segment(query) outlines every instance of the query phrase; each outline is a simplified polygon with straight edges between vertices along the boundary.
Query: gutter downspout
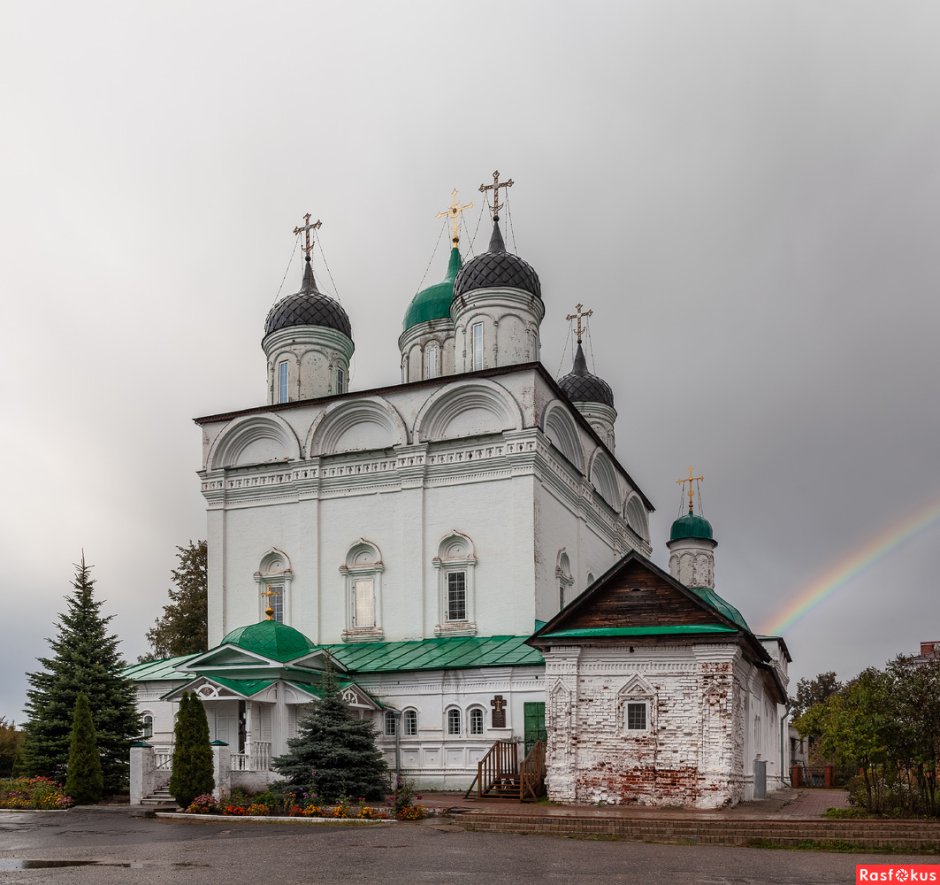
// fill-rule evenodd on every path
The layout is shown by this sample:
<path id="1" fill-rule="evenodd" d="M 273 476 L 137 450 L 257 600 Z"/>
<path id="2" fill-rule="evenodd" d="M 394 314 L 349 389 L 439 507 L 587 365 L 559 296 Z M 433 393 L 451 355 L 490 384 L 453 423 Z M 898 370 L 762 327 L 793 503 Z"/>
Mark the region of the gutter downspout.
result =
<path id="1" fill-rule="evenodd" d="M 400 747 L 401 725 L 401 719 L 402 715 L 401 711 L 392 711 L 395 718 L 395 792 L 401 784 L 400 763 Z"/>

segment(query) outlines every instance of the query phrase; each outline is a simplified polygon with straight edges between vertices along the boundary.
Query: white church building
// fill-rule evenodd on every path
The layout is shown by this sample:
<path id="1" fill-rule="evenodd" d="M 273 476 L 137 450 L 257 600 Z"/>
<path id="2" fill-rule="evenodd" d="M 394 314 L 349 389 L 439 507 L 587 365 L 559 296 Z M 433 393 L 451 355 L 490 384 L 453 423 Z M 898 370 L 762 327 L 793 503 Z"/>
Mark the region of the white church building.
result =
<path id="1" fill-rule="evenodd" d="M 261 342 L 267 361 L 268 403 L 196 419 L 202 434 L 201 488 L 207 504 L 209 652 L 129 667 L 148 731 L 132 755 L 132 801 L 142 799 L 167 782 L 175 710 L 182 691 L 196 691 L 208 714 L 220 786 L 260 785 L 275 778 L 270 759 L 284 752 L 303 711 L 317 702 L 324 661 L 329 655 L 349 707 L 374 721 L 391 770 L 424 788 L 467 789 L 494 748 L 512 747 L 513 767 L 536 753 L 550 797 L 563 801 L 722 807 L 779 786 L 788 765 L 784 728 L 788 654 L 781 639 L 755 636 L 739 612 L 715 593 L 712 527 L 691 509 L 671 529 L 669 574 L 652 565 L 648 517 L 653 505 L 616 457 L 614 391 L 588 370 L 581 345 L 581 305 L 573 371 L 556 381 L 540 362 L 540 325 L 547 311 L 538 274 L 526 261 L 506 250 L 499 225 L 499 179 L 494 175 L 492 235 L 488 250 L 464 263 L 458 247 L 456 198 L 451 208 L 453 243 L 445 279 L 415 294 L 404 316 L 400 384 L 358 392 L 347 389 L 354 336 L 344 307 L 318 289 L 311 263 L 311 223 L 303 225 L 306 259 L 300 290 L 272 306 Z"/>

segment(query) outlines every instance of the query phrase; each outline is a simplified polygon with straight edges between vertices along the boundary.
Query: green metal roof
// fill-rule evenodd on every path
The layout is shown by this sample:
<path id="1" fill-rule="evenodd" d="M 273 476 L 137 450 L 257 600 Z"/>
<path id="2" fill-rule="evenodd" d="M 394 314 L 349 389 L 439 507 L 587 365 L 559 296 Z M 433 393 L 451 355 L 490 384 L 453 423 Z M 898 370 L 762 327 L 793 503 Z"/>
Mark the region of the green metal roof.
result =
<path id="1" fill-rule="evenodd" d="M 188 680 L 193 678 L 193 674 L 178 672 L 177 667 L 198 656 L 197 654 L 176 657 L 136 664 L 123 668 L 122 675 L 126 678 L 137 681 Z"/>
<path id="2" fill-rule="evenodd" d="M 405 331 L 418 324 L 433 320 L 449 318 L 455 279 L 462 265 L 462 260 L 457 247 L 452 247 L 446 275 L 443 281 L 432 285 L 418 292 L 411 301 L 404 318 L 403 327 Z"/>
<path id="3" fill-rule="evenodd" d="M 262 691 L 278 680 L 270 679 L 241 679 L 205 674 L 200 675 L 243 695 L 249 697 Z"/>
<path id="4" fill-rule="evenodd" d="M 744 630 L 750 632 L 750 629 L 746 621 L 737 609 L 716 593 L 713 589 L 700 587 L 692 587 L 688 589 L 705 603 L 725 617 L 732 621 Z"/>
<path id="5" fill-rule="evenodd" d="M 274 620 L 265 620 L 260 622 L 237 628 L 224 637 L 219 646 L 232 645 L 282 663 L 298 658 L 317 649 L 316 645 L 296 629 Z"/>
<path id="6" fill-rule="evenodd" d="M 544 663 L 541 653 L 525 644 L 526 636 L 496 636 L 492 637 L 452 637 L 411 641 L 340 644 L 324 646 L 338 661 L 354 673 L 447 669 L 518 665 L 540 665 Z"/>
<path id="7" fill-rule="evenodd" d="M 689 513 L 673 521 L 670 534 L 670 541 L 690 539 L 702 539 L 713 540 L 713 530 L 711 524 L 702 516 Z"/>
<path id="8" fill-rule="evenodd" d="M 735 629 L 727 626 L 716 624 L 703 624 L 699 625 L 672 625 L 654 626 L 577 628 L 555 631 L 543 634 L 539 638 L 571 638 L 616 637 L 660 635 L 680 635 L 722 633 L 736 633 Z"/>

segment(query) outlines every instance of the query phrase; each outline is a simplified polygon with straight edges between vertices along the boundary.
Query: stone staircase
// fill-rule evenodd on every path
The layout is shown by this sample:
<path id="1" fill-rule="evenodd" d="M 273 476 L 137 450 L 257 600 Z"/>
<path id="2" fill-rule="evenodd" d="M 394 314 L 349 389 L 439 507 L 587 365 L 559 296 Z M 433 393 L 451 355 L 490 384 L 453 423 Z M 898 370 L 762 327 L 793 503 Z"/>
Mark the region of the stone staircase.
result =
<path id="1" fill-rule="evenodd" d="M 141 799 L 141 805 L 154 807 L 172 806 L 175 808 L 177 804 L 175 799 L 171 795 L 167 789 L 155 790 L 151 796 Z"/>
<path id="2" fill-rule="evenodd" d="M 480 809 L 453 815 L 455 822 L 470 831 L 617 838 L 625 840 L 647 842 L 755 847 L 810 848 L 837 850 L 892 851 L 906 853 L 940 853 L 940 821 L 843 819 L 839 820 L 712 818 L 674 818 L 645 815 L 639 816 L 558 814 L 547 808 L 544 812 L 513 811 L 505 813 Z"/>

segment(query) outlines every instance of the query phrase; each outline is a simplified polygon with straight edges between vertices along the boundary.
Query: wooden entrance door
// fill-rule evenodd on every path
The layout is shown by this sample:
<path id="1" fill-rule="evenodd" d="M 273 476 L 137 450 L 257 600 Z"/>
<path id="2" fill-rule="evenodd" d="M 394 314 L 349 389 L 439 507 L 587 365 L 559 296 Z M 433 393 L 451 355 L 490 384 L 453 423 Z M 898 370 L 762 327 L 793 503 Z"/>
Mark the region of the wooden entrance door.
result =
<path id="1" fill-rule="evenodd" d="M 524 702 L 524 737 L 525 753 L 528 754 L 534 744 L 540 740 L 545 744 L 547 737 L 545 722 L 545 702 Z"/>

